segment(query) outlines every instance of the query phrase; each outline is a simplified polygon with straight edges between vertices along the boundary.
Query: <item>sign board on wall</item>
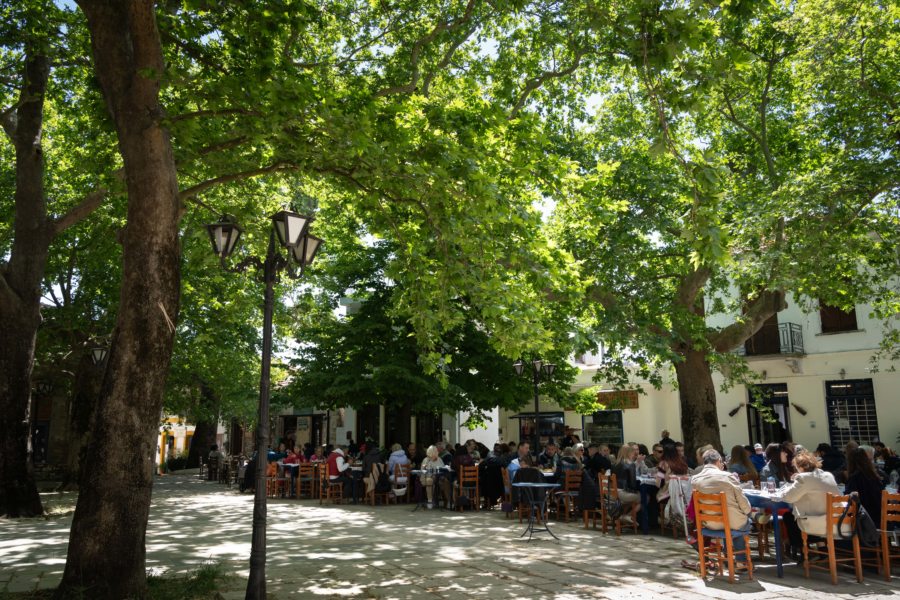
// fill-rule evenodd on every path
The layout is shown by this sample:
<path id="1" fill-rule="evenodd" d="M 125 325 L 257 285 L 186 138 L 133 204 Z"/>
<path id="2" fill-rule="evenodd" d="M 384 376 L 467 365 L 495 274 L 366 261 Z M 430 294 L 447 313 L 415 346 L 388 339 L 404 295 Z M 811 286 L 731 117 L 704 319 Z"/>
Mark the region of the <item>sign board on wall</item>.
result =
<path id="1" fill-rule="evenodd" d="M 309 419 L 306 417 L 297 417 L 297 431 L 307 431 L 309 428 Z"/>
<path id="2" fill-rule="evenodd" d="M 607 410 L 622 409 L 639 409 L 638 390 L 608 390 L 598 392 L 597 396 L 598 402 L 605 406 Z"/>

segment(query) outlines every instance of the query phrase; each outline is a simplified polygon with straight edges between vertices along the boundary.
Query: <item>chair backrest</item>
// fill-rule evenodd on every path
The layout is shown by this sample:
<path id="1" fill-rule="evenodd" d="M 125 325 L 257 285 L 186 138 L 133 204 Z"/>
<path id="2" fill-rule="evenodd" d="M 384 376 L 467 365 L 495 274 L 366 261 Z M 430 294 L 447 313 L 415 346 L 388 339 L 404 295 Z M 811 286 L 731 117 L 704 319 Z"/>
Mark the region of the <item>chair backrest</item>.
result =
<path id="1" fill-rule="evenodd" d="M 843 519 L 842 526 L 845 531 L 855 531 L 855 525 L 857 509 L 855 503 L 850 503 L 850 495 L 835 495 L 830 493 L 826 493 L 826 532 L 832 534 L 836 532 L 838 524 L 846 509 L 846 514 Z"/>
<path id="2" fill-rule="evenodd" d="M 700 492 L 695 490 L 692 496 L 694 505 L 695 517 L 698 528 L 708 527 L 711 523 L 721 523 L 724 529 L 729 530 L 730 526 L 728 517 L 727 502 L 725 492 L 721 492 L 709 494 Z"/>
<path id="3" fill-rule="evenodd" d="M 618 499 L 618 494 L 617 479 L 615 474 L 606 475 L 602 473 L 598 478 L 598 485 L 599 495 L 601 499 L 607 496 Z"/>
<path id="4" fill-rule="evenodd" d="M 501 472 L 504 489 L 508 492 L 511 488 L 511 483 L 508 468 L 502 466 Z"/>
<path id="5" fill-rule="evenodd" d="M 411 467 L 410 463 L 404 464 L 397 463 L 395 466 L 394 473 L 395 479 L 404 478 L 408 478 L 410 475 Z"/>
<path id="6" fill-rule="evenodd" d="M 900 493 L 890 493 L 886 490 L 882 490 L 881 520 L 880 529 L 886 532 L 890 527 L 889 523 L 900 523 Z"/>
<path id="7" fill-rule="evenodd" d="M 576 492 L 580 491 L 582 476 L 582 470 L 570 470 L 565 472 L 563 488 L 565 492 Z"/>
<path id="8" fill-rule="evenodd" d="M 305 479 L 310 479 L 314 478 L 315 472 L 315 465 L 308 463 L 300 463 L 298 471 L 298 477 Z"/>
<path id="9" fill-rule="evenodd" d="M 459 482 L 461 486 L 467 484 L 476 484 L 478 481 L 478 467 L 474 465 L 470 466 L 460 465 L 459 478 Z"/>

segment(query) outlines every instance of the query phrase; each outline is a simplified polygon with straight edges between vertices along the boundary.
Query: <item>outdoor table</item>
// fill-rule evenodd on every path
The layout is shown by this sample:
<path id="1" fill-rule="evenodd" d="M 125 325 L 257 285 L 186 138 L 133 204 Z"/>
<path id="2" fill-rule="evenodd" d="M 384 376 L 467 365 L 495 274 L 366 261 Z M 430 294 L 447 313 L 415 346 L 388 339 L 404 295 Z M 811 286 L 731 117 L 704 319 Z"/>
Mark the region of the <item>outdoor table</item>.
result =
<path id="1" fill-rule="evenodd" d="M 778 511 L 784 509 L 792 510 L 792 504 L 785 502 L 779 502 L 771 500 L 768 492 L 754 489 L 744 489 L 743 492 L 752 507 L 763 509 L 769 509 L 772 515 L 774 541 L 776 565 L 776 571 L 779 578 L 783 578 L 783 554 L 780 529 L 780 519 Z"/>
<path id="2" fill-rule="evenodd" d="M 643 534 L 647 535 L 651 526 L 655 528 L 658 526 L 658 504 L 651 501 L 655 496 L 659 488 L 659 481 L 654 477 L 638 477 L 640 493 L 641 510 L 640 517 L 640 524 Z"/>
<path id="3" fill-rule="evenodd" d="M 433 497 L 437 498 L 439 494 L 439 479 L 442 477 L 448 477 L 452 471 L 450 467 L 444 466 L 434 471 L 434 480 L 432 484 L 433 493 Z M 413 511 L 414 513 L 421 507 L 427 507 L 427 494 L 424 498 L 420 490 L 416 489 L 416 498 L 417 504 Z M 420 469 L 412 469 L 409 474 L 416 476 L 421 483 L 422 476 L 426 475 L 429 471 Z M 419 488 L 424 488 L 424 485 L 420 485 Z M 435 500 L 436 505 L 440 500 Z"/>
<path id="4" fill-rule="evenodd" d="M 534 533 L 537 532 L 545 531 L 558 540 L 559 538 L 550 530 L 546 517 L 543 517 L 543 527 L 539 529 L 535 529 L 536 513 L 539 509 L 541 516 L 545 513 L 547 493 L 561 485 L 554 483 L 539 483 L 521 482 L 511 484 L 512 486 L 520 489 L 520 497 L 521 501 L 526 502 L 530 505 L 530 512 L 528 524 L 525 530 L 519 537 L 523 537 L 527 532 L 529 535 L 528 541 L 530 542 Z"/>

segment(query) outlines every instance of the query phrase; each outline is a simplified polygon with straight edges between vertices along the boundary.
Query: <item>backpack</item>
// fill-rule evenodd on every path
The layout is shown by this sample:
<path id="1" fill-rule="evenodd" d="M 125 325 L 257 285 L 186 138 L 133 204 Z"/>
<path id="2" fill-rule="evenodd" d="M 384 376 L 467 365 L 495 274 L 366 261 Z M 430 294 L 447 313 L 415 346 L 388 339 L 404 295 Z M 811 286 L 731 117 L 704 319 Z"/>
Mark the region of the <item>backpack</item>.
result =
<path id="1" fill-rule="evenodd" d="M 599 487 L 596 479 L 589 469 L 584 469 L 579 494 L 579 498 L 581 506 L 581 510 L 594 510 L 597 508 L 599 492 Z"/>
<path id="2" fill-rule="evenodd" d="M 382 468 L 379 474 L 374 488 L 375 492 L 380 493 L 386 493 L 391 491 L 391 482 L 388 474 L 385 469 Z"/>

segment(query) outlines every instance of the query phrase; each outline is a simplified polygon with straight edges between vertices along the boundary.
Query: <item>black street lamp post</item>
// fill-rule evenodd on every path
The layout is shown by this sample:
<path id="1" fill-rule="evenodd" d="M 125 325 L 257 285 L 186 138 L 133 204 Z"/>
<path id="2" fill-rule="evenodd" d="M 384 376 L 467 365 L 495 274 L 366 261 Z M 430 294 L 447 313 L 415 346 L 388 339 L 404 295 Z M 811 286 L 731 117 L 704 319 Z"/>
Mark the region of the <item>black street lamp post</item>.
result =
<path id="1" fill-rule="evenodd" d="M 532 367 L 534 403 L 533 451 L 536 456 L 539 452 L 539 386 L 542 380 L 548 380 L 552 375 L 555 369 L 555 364 L 551 363 L 546 363 L 539 359 L 534 359 L 531 363 Z M 513 364 L 518 376 L 523 375 L 526 363 L 520 359 Z"/>
<path id="2" fill-rule="evenodd" d="M 289 211 L 281 211 L 272 216 L 273 229 L 270 233 L 266 257 L 263 261 L 254 256 L 248 257 L 233 267 L 229 267 L 225 261 L 235 248 L 243 230 L 227 214 L 217 223 L 207 226 L 215 254 L 219 256 L 222 267 L 233 272 L 243 272 L 253 265 L 265 286 L 263 332 L 258 425 L 256 437 L 257 452 L 250 566 L 250 571 L 245 598 L 249 600 L 266 600 L 266 521 L 267 517 L 265 476 L 266 466 L 266 456 L 269 440 L 269 414 L 270 368 L 272 349 L 272 328 L 274 297 L 274 286 L 280 272 L 284 271 L 292 278 L 299 278 L 306 267 L 311 264 L 323 240 L 307 233 L 312 218 Z M 289 257 L 285 258 L 276 250 L 275 240 L 276 234 L 281 245 L 289 249 Z M 293 267 L 291 257 L 299 264 L 299 272 Z"/>

